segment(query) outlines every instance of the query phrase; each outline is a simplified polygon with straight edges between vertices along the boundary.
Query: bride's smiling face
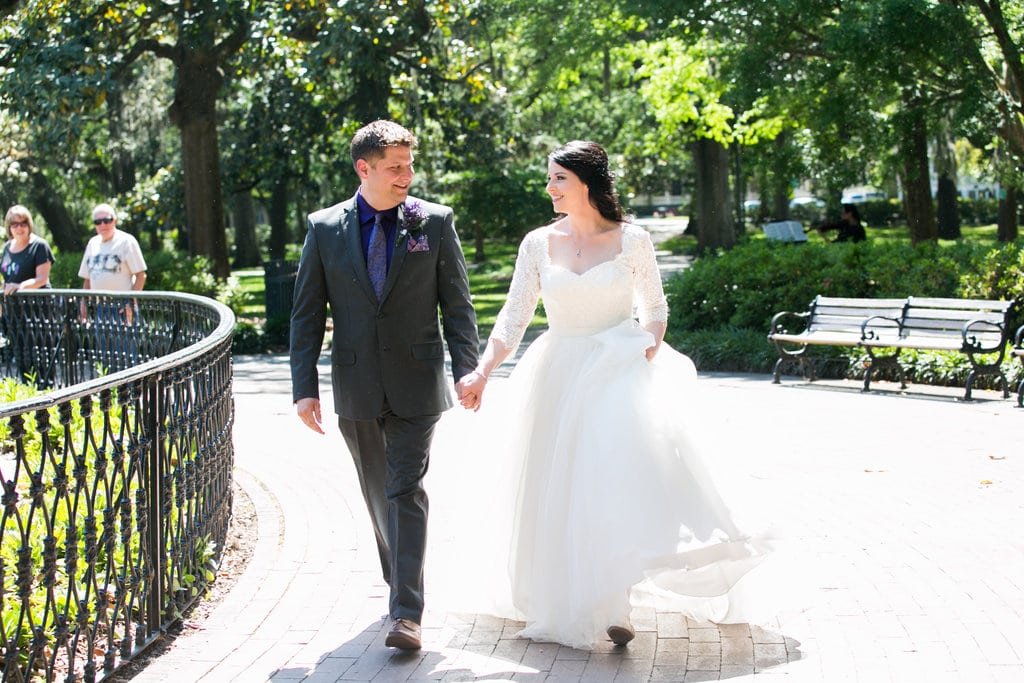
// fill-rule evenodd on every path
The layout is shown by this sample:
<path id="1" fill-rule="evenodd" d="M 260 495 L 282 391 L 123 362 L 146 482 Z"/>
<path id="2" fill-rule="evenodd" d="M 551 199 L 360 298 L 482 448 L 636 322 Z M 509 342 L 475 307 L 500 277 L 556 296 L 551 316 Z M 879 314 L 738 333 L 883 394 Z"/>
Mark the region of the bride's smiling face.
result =
<path id="1" fill-rule="evenodd" d="M 589 205 L 589 190 L 576 174 L 554 162 L 549 161 L 548 166 L 547 184 L 546 189 L 552 201 L 554 211 L 558 213 L 569 214 Z"/>

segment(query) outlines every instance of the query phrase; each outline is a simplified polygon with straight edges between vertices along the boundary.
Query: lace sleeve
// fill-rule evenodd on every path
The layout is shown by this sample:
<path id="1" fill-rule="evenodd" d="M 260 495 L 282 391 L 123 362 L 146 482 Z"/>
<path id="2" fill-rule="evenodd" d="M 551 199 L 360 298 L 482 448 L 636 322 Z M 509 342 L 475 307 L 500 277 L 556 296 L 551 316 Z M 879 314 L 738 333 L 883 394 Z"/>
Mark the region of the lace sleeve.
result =
<path id="1" fill-rule="evenodd" d="M 629 232 L 631 261 L 634 273 L 634 295 L 639 323 L 643 326 L 650 322 L 668 322 L 668 307 L 655 255 L 653 244 L 648 233 L 641 228 L 630 226 Z"/>
<path id="2" fill-rule="evenodd" d="M 537 231 L 533 231 L 526 236 L 520 245 L 511 283 L 506 301 L 498 315 L 490 337 L 499 341 L 512 353 L 517 349 L 536 309 L 540 293 L 540 267 L 544 252 L 546 237 Z"/>

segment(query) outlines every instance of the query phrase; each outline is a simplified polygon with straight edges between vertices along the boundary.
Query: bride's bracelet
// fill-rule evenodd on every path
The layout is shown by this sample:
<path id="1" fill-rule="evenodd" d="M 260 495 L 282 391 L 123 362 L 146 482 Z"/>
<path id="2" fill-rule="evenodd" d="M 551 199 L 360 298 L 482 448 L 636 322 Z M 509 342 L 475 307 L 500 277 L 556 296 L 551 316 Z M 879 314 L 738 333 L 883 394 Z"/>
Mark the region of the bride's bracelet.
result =
<path id="1" fill-rule="evenodd" d="M 475 369 L 469 372 L 470 375 L 475 374 L 479 376 L 481 378 L 486 382 L 488 380 L 488 376 L 479 371 Z"/>

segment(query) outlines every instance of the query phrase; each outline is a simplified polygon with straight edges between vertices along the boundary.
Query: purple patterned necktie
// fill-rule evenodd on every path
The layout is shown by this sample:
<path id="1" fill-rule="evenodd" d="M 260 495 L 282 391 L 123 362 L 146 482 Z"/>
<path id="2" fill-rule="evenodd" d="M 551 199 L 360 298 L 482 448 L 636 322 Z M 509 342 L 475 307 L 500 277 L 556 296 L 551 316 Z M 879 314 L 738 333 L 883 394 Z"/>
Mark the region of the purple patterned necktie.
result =
<path id="1" fill-rule="evenodd" d="M 374 225 L 370 237 L 367 258 L 367 265 L 369 277 L 378 300 L 381 300 L 387 275 L 386 232 L 382 220 L 382 213 L 376 213 L 374 221 Z"/>

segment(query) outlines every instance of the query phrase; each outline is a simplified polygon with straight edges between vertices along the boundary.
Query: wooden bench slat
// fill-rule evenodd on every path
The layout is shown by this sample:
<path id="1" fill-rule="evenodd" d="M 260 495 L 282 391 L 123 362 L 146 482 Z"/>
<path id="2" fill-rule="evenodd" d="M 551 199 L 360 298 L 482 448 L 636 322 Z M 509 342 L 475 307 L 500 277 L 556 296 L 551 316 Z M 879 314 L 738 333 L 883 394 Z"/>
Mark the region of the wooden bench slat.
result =
<path id="1" fill-rule="evenodd" d="M 946 329 L 910 328 L 903 331 L 901 337 L 906 338 L 920 337 L 921 338 L 948 338 L 963 341 L 964 336 L 959 329 Z M 973 331 L 967 335 L 968 339 L 981 339 L 1002 340 L 1006 338 L 998 332 L 985 331 Z"/>
<path id="2" fill-rule="evenodd" d="M 796 334 L 778 333 L 774 334 L 772 338 L 779 341 L 793 343 L 800 343 L 822 345 L 857 346 L 860 341 L 860 333 L 854 333 L 844 334 L 834 331 L 820 333 L 816 332 Z"/>
<path id="3" fill-rule="evenodd" d="M 877 316 L 893 318 L 898 318 L 902 317 L 902 309 L 882 308 L 871 309 L 863 308 L 854 310 L 829 307 L 815 309 L 815 317 L 824 316 L 839 319 L 854 320 L 860 322 L 867 318 Z"/>
<path id="4" fill-rule="evenodd" d="M 871 324 L 883 325 L 887 323 L 886 319 L 892 319 L 890 325 L 894 327 L 898 325 L 899 316 L 886 316 L 866 315 L 846 316 L 825 314 L 823 315 L 815 315 L 811 320 L 809 324 L 812 326 L 821 325 L 840 325 L 858 329 L 859 330 L 863 322 L 870 318 L 875 318 Z"/>
<path id="5" fill-rule="evenodd" d="M 934 318 L 908 317 L 903 319 L 903 330 L 947 330 L 959 334 L 964 328 L 968 321 L 938 321 Z M 1002 330 L 990 326 L 998 325 L 998 322 L 988 321 L 983 321 L 984 325 L 975 325 L 970 328 L 971 331 L 980 334 L 988 332 L 994 332 L 997 336 L 1002 336 Z"/>
<path id="6" fill-rule="evenodd" d="M 1002 323 L 1006 317 L 1004 313 L 981 312 L 966 310 L 952 310 L 922 309 L 914 307 L 909 307 L 906 313 L 905 324 L 913 324 L 916 320 L 927 321 L 956 321 L 967 322 L 973 320 L 981 320 L 994 323 Z"/>
<path id="7" fill-rule="evenodd" d="M 815 302 L 821 305 L 831 305 L 851 307 L 872 307 L 879 306 L 895 308 L 901 308 L 906 305 L 907 301 L 905 298 L 860 298 L 838 297 L 829 297 L 820 295 L 815 298 Z"/>
<path id="8" fill-rule="evenodd" d="M 1013 306 L 1014 301 L 974 299 L 959 299 L 919 297 L 912 296 L 907 298 L 911 307 L 947 309 L 961 309 L 979 311 L 985 310 L 1004 313 Z"/>
<path id="9" fill-rule="evenodd" d="M 863 345 L 875 348 L 908 348 L 928 350 L 941 350 L 960 351 L 963 343 L 960 339 L 937 337 L 927 337 L 917 336 L 915 337 L 903 337 L 896 339 L 865 340 Z"/>

